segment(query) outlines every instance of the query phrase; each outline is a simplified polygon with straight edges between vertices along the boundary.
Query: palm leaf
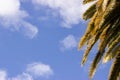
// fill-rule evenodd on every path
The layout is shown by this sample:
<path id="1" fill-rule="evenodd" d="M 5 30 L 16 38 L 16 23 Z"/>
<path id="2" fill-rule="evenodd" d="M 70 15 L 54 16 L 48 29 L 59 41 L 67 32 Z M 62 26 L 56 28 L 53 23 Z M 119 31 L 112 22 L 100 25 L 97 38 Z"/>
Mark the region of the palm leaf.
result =
<path id="1" fill-rule="evenodd" d="M 119 44 L 120 40 L 120 35 L 118 36 L 117 37 L 112 43 L 108 49 L 106 53 L 105 58 L 104 58 L 106 62 L 106 59 L 109 60 L 110 56 L 109 56 L 112 51 L 113 51 L 116 46 L 117 48 L 117 44 Z"/>
<path id="2" fill-rule="evenodd" d="M 96 3 L 95 3 L 89 7 L 84 13 L 83 15 L 83 19 L 86 20 L 90 19 L 94 14 L 96 11 Z"/>
<path id="3" fill-rule="evenodd" d="M 98 13 L 96 12 L 89 23 L 88 24 L 87 30 L 86 31 L 84 35 L 81 39 L 78 47 L 78 50 L 80 50 L 86 42 L 88 38 L 90 33 L 94 28 L 94 22 Z"/>
<path id="4" fill-rule="evenodd" d="M 109 80 L 117 80 L 118 76 L 119 78 L 120 68 L 120 50 L 119 52 L 116 56 L 111 68 L 109 76 Z"/>
<path id="5" fill-rule="evenodd" d="M 94 1 L 96 0 L 83 0 L 83 4 L 86 4 Z"/>
<path id="6" fill-rule="evenodd" d="M 91 39 L 90 40 L 87 46 L 87 48 L 84 54 L 81 65 L 84 65 L 87 60 L 88 55 L 90 51 L 99 38 L 100 32 L 98 31 L 96 35 Z"/>

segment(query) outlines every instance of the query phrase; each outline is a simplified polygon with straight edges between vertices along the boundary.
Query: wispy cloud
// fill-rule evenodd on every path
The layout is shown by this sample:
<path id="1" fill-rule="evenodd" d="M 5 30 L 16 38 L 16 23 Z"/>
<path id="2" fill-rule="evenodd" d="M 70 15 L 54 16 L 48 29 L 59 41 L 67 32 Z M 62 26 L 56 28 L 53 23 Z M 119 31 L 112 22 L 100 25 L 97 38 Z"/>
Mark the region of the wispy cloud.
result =
<path id="1" fill-rule="evenodd" d="M 59 12 L 60 16 L 62 17 L 63 21 L 62 23 L 63 27 L 70 28 L 71 28 L 71 25 L 74 24 L 78 24 L 80 21 L 82 17 L 83 12 L 93 3 L 87 5 L 83 5 L 82 2 L 82 0 L 68 0 L 70 1 L 62 0 L 32 0 L 32 1 L 36 8 L 37 6 L 39 8 L 41 6 L 46 6 L 50 8 L 48 9 L 54 9 L 54 11 Z"/>
<path id="2" fill-rule="evenodd" d="M 0 80 L 35 80 L 37 77 L 38 79 L 42 77 L 45 78 L 47 78 L 51 76 L 52 74 L 53 76 L 53 71 L 50 66 L 50 65 L 45 64 L 41 63 L 31 63 L 33 64 L 28 64 L 28 65 L 25 71 L 22 71 L 24 72 L 14 77 L 8 77 L 8 73 L 4 70 L 0 70 Z"/>
<path id="3" fill-rule="evenodd" d="M 61 50 L 66 50 L 71 49 L 75 47 L 77 47 L 77 42 L 76 38 L 72 35 L 68 35 L 68 36 L 64 38 L 64 39 L 60 41 L 61 46 Z"/>
<path id="4" fill-rule="evenodd" d="M 22 27 L 20 31 L 22 31 L 23 32 L 25 36 L 27 36 L 32 39 L 33 38 L 38 34 L 38 28 L 35 26 L 27 22 L 22 22 L 23 27 L 24 26 L 22 30 Z"/>
<path id="5" fill-rule="evenodd" d="M 26 31 L 21 33 L 23 33 L 27 36 L 31 38 L 35 37 L 35 36 L 38 32 L 38 31 L 37 27 L 28 22 L 24 20 L 25 18 L 29 17 L 29 15 L 25 10 L 21 10 L 21 5 L 20 0 L 0 0 L 0 24 L 2 24 L 5 28 L 10 29 L 17 31 L 20 31 L 22 29 L 26 29 L 23 31 Z"/>

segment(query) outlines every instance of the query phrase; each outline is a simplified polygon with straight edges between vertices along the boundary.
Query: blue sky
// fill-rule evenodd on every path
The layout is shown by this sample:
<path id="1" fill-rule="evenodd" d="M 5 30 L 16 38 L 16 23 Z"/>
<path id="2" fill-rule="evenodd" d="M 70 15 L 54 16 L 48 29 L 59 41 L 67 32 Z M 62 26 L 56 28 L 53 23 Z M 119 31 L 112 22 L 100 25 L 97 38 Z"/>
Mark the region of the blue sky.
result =
<path id="1" fill-rule="evenodd" d="M 80 39 L 84 33 L 85 30 L 87 25 L 87 21 L 83 21 L 81 17 L 83 12 L 88 8 L 88 6 L 92 4 L 93 3 L 86 5 L 82 5 L 82 1 L 80 0 L 68 0 L 70 1 L 62 0 L 0 0 L 0 80 L 89 80 L 88 75 L 89 70 L 89 66 L 97 50 L 97 45 L 94 47 L 90 54 L 88 61 L 84 67 L 81 67 L 80 64 L 84 51 L 85 51 L 85 47 L 80 51 L 77 50 L 77 46 Z M 93 80 L 107 80 L 108 71 L 110 67 L 111 63 L 106 63 L 108 64 L 99 66 L 97 71 Z"/>

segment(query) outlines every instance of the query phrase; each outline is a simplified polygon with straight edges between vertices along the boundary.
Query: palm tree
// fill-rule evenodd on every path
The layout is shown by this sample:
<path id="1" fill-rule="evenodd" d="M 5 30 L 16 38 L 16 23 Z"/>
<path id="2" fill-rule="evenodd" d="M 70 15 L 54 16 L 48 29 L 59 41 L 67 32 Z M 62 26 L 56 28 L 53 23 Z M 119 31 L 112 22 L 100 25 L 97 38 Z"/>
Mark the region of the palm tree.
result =
<path id="1" fill-rule="evenodd" d="M 86 20 L 90 19 L 88 26 L 85 33 L 81 39 L 79 45 L 78 49 L 81 49 L 86 43 L 87 47 L 87 48 L 84 54 L 81 65 L 84 65 L 87 60 L 88 54 L 89 56 L 90 51 L 96 42 L 99 41 L 98 51 L 91 65 L 89 74 L 90 80 L 92 80 L 93 77 L 97 67 L 99 63 L 103 56 L 103 61 L 101 62 L 105 63 L 113 59 L 114 59 L 114 63 L 113 61 L 112 66 L 109 73 L 109 77 L 108 80 L 118 80 L 120 77 L 120 0 L 96 0 L 96 1 L 93 5 L 89 7 L 83 15 L 83 19 Z M 90 2 L 95 1 L 95 0 L 84 0 L 83 3 L 84 4 L 86 4 Z"/>

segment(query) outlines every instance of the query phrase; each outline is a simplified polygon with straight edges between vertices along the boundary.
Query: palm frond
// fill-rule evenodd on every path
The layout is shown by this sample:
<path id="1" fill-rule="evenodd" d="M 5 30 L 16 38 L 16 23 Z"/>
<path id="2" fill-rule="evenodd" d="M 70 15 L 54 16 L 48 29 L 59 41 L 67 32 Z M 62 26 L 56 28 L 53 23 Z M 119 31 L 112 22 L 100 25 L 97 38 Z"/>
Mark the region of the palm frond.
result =
<path id="1" fill-rule="evenodd" d="M 120 33 L 117 37 L 108 48 L 108 49 L 104 58 L 105 62 L 108 60 L 110 60 L 111 57 L 110 54 L 113 50 L 114 52 L 114 48 L 117 47 L 118 44 L 119 44 L 120 40 Z M 118 46 L 119 48 L 120 46 Z"/>
<path id="2" fill-rule="evenodd" d="M 83 19 L 86 20 L 90 19 L 94 14 L 96 11 L 96 3 L 95 3 L 89 7 L 84 13 L 83 15 Z"/>
<path id="3" fill-rule="evenodd" d="M 96 0 L 83 0 L 83 4 L 86 4 L 94 1 Z"/>
<path id="4" fill-rule="evenodd" d="M 95 36 L 92 37 L 89 42 L 87 46 L 87 48 L 84 54 L 81 65 L 84 65 L 87 60 L 88 55 L 90 51 L 99 38 L 100 32 L 98 31 Z"/>
<path id="5" fill-rule="evenodd" d="M 87 29 L 85 33 L 81 39 L 79 44 L 78 49 L 81 49 L 86 43 L 87 47 L 87 48 L 84 54 L 81 65 L 84 65 L 87 60 L 89 54 L 91 50 L 97 41 L 99 40 L 98 52 L 97 53 L 91 65 L 90 70 L 89 77 L 90 75 L 90 80 L 92 80 L 92 76 L 93 77 L 97 67 L 99 63 L 102 58 L 103 54 L 104 55 L 103 62 L 104 63 L 112 59 L 115 59 L 112 66 L 109 77 L 109 80 L 115 80 L 119 79 L 118 76 L 120 76 L 120 64 L 118 64 L 118 62 L 120 63 L 120 0 L 98 0 L 97 3 L 96 3 L 89 7 L 83 15 L 83 19 L 87 20 L 91 18 L 90 23 L 89 21 Z M 83 3 L 86 4 L 93 1 L 95 0 L 84 0 Z M 118 65 L 119 67 L 115 66 Z M 114 78 L 111 77 L 114 76 Z M 105 56 L 104 54 L 105 52 Z M 116 68 L 118 69 L 115 69 Z M 113 74 L 114 73 L 116 74 Z"/>
<path id="6" fill-rule="evenodd" d="M 90 33 L 94 28 L 94 22 L 98 13 L 96 12 L 89 23 L 88 24 L 87 30 L 86 31 L 84 35 L 81 39 L 78 47 L 78 50 L 80 50 L 86 42 L 88 38 Z"/>
<path id="7" fill-rule="evenodd" d="M 111 60 L 119 53 L 120 47 L 120 43 L 118 43 L 117 46 L 114 47 L 111 52 L 108 56 L 106 60 L 106 62 L 110 61 Z"/>
<path id="8" fill-rule="evenodd" d="M 118 77 L 119 79 L 120 67 L 120 50 L 119 52 L 116 56 L 111 68 L 109 76 L 109 80 L 117 80 Z"/>
<path id="9" fill-rule="evenodd" d="M 91 65 L 90 69 L 90 73 L 89 74 L 91 80 L 92 78 L 93 77 L 97 67 L 104 53 L 105 49 L 106 45 L 107 47 L 107 42 L 106 35 L 107 37 L 106 33 L 107 35 L 107 31 L 110 25 L 108 25 L 104 30 L 102 34 L 100 35 L 104 35 L 104 39 L 103 36 L 99 45 L 97 54 L 94 59 Z"/>

